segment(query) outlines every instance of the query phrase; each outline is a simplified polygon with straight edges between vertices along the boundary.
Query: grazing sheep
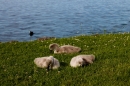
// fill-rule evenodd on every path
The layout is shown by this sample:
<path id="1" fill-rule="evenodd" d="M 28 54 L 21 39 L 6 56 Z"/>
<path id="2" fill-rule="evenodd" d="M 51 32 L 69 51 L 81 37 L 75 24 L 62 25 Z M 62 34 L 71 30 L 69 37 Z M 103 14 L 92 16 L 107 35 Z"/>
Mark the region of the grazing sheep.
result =
<path id="1" fill-rule="evenodd" d="M 95 59 L 95 56 L 93 55 L 79 55 L 77 56 L 72 58 L 70 62 L 70 66 L 73 67 L 86 66 L 84 65 L 92 64 Z"/>
<path id="2" fill-rule="evenodd" d="M 45 68 L 48 70 L 51 69 L 56 69 L 60 67 L 60 64 L 58 60 L 52 56 L 48 56 L 50 57 L 39 57 L 34 59 L 34 63 L 38 66 L 36 67 Z"/>
<path id="3" fill-rule="evenodd" d="M 74 53 L 82 51 L 81 50 L 81 48 L 75 46 L 69 45 L 59 46 L 58 44 L 54 43 L 49 45 L 49 49 L 55 51 L 53 52 L 58 54 L 63 53 Z"/>

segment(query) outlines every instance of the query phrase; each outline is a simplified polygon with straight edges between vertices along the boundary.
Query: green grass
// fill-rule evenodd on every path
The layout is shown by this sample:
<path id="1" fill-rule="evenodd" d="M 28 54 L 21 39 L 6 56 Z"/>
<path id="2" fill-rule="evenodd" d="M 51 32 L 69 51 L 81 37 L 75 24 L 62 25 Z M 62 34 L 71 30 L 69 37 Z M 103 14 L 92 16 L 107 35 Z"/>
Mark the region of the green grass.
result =
<path id="1" fill-rule="evenodd" d="M 11 43 L 8 42 L 4 43 L 0 43 L 0 86 L 130 86 L 130 35 L 129 33 L 126 33 L 122 34 L 100 34 L 88 36 L 79 36 L 66 38 L 62 38 L 52 39 L 44 41 L 19 42 L 15 42 Z M 37 68 L 33 61 L 36 57 L 49 56 L 52 55 L 56 58 L 61 62 L 61 67 L 57 70 L 51 70 L 47 73 L 45 69 L 39 68 Z M 94 63 L 90 65 L 85 67 L 73 68 L 69 65 L 71 58 L 80 54 L 93 54 L 97 57 Z M 57 43 L 61 45 L 68 44 L 80 47 L 82 48 L 82 52 L 78 53 L 70 54 L 53 54 L 53 52 L 50 52 L 49 47 L 48 49 L 50 43 Z"/>

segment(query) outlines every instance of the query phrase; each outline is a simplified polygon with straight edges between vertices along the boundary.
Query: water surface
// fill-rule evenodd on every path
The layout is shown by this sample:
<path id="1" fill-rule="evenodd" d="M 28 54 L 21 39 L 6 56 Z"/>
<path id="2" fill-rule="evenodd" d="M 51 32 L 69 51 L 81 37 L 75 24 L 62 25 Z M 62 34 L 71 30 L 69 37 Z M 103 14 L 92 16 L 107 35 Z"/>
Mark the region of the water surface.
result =
<path id="1" fill-rule="evenodd" d="M 0 41 L 4 42 L 13 40 L 24 41 L 29 41 L 30 39 L 29 32 L 30 30 L 34 32 L 35 33 L 31 40 L 33 40 L 37 39 L 37 38 L 46 36 L 51 37 L 68 37 L 83 34 L 90 35 L 88 34 L 103 33 L 105 29 L 108 33 L 129 32 L 130 30 L 130 0 L 0 0 Z"/>

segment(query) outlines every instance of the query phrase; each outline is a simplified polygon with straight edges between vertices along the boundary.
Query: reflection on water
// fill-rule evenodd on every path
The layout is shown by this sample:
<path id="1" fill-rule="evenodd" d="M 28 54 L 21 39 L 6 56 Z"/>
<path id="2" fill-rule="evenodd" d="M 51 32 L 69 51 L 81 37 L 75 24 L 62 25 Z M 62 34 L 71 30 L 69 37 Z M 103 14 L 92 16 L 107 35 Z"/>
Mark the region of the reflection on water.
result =
<path id="1" fill-rule="evenodd" d="M 31 38 L 34 40 L 41 37 L 45 36 L 52 37 L 65 37 L 74 36 L 82 34 L 86 34 L 86 35 L 98 33 L 103 33 L 105 29 L 107 33 L 128 32 L 130 31 L 130 2 L 129 0 L 78 0 L 0 0 L 0 41 L 4 42 L 7 41 L 15 40 L 22 41 L 29 41 L 30 39 L 29 32 L 30 30 L 34 32 L 35 33 L 33 37 Z"/>

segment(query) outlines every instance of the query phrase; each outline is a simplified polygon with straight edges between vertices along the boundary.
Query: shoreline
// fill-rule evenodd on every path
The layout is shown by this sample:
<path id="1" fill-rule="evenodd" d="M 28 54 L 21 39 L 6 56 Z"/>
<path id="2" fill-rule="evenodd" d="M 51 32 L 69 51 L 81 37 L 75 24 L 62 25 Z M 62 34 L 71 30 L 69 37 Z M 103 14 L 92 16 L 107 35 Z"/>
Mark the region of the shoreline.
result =
<path id="1" fill-rule="evenodd" d="M 35 40 L 39 41 L 43 41 L 51 39 L 60 38 L 60 39 L 64 38 L 68 38 L 82 36 L 92 36 L 101 35 L 105 35 L 118 34 L 130 34 L 130 32 L 126 32 L 112 33 L 106 33 L 104 30 L 104 33 L 100 34 L 99 33 L 93 34 L 88 34 L 90 35 L 84 34 L 82 34 L 74 36 L 62 37 L 52 37 L 46 36 L 40 37 L 36 39 L 32 40 L 24 41 L 13 40 L 4 42 L 0 41 L 0 43 L 4 43 L 9 42 L 9 43 L 18 42 L 24 42 L 37 41 Z"/>

